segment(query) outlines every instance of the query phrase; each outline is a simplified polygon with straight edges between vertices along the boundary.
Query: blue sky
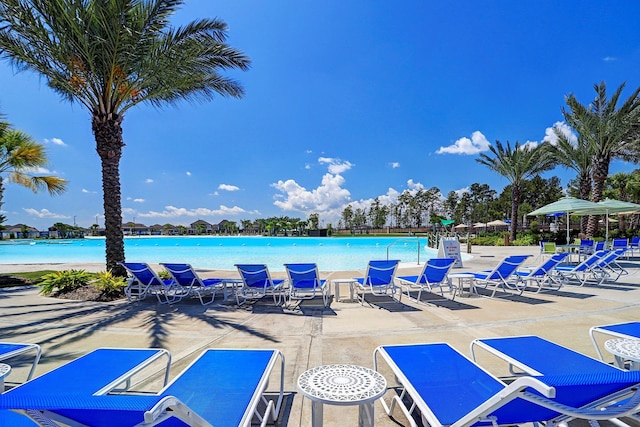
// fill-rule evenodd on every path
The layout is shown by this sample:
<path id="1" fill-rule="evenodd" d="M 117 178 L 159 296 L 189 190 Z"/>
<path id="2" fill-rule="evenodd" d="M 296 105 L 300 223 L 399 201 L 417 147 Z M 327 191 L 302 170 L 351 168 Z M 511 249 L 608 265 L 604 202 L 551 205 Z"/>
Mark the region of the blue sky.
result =
<path id="1" fill-rule="evenodd" d="M 508 182 L 475 161 L 479 153 L 496 141 L 540 142 L 561 117 L 565 96 L 572 92 L 585 105 L 595 96 L 593 85 L 605 80 L 611 93 L 626 81 L 625 100 L 640 83 L 640 31 L 637 26 L 640 4 L 636 1 L 463 1 L 447 2 L 415 0 L 399 2 L 375 0 L 326 1 L 190 0 L 173 19 L 176 25 L 201 17 L 221 17 L 229 26 L 229 44 L 245 52 L 253 60 L 250 71 L 229 73 L 243 84 L 247 96 L 239 100 L 219 97 L 211 103 L 170 105 L 160 110 L 142 105 L 128 111 L 123 122 L 125 145 L 121 169 L 123 220 L 148 224 L 188 224 L 198 219 L 216 223 L 223 219 L 235 221 L 281 215 L 304 218 L 317 211 L 322 223 L 336 225 L 344 205 L 365 206 L 376 197 L 390 203 L 401 191 L 438 187 L 445 196 L 449 191 L 465 189 L 475 182 L 486 183 L 499 192 Z M 0 110 L 14 126 L 46 145 L 51 163 L 47 170 L 69 180 L 68 192 L 60 196 L 36 195 L 14 184 L 6 185 L 3 208 L 7 224 L 26 223 L 41 229 L 59 221 L 88 227 L 96 221 L 103 226 L 100 164 L 91 130 L 89 113 L 78 104 L 63 103 L 34 73 L 15 74 L 7 62 L 0 63 Z M 544 176 L 558 175 L 565 186 L 573 174 L 559 168 Z M 611 172 L 634 170 L 636 166 L 614 161 Z"/>

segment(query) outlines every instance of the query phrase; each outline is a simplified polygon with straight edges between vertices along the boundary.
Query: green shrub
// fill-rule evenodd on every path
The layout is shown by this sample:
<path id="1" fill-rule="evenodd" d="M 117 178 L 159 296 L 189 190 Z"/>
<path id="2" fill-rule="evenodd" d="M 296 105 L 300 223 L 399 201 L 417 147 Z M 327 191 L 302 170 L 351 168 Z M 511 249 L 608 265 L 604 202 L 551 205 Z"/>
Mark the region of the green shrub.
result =
<path id="1" fill-rule="evenodd" d="M 44 275 L 38 285 L 42 288 L 40 293 L 47 295 L 57 292 L 58 293 L 71 291 L 89 283 L 92 277 L 92 275 L 84 270 L 63 270 Z"/>
<path id="2" fill-rule="evenodd" d="M 121 295 L 123 291 L 127 284 L 126 279 L 118 276 L 114 276 L 111 271 L 104 271 L 96 274 L 93 284 L 103 295 L 110 296 L 114 296 Z"/>
<path id="3" fill-rule="evenodd" d="M 158 277 L 164 280 L 167 280 L 172 278 L 171 274 L 166 270 L 162 270 L 158 273 Z"/>

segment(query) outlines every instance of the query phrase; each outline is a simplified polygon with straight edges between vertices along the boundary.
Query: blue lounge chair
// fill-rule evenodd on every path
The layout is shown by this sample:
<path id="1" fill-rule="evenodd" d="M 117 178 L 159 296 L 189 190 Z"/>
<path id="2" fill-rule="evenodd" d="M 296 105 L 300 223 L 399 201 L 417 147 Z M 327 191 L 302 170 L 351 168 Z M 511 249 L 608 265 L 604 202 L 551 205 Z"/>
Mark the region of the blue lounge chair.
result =
<path id="1" fill-rule="evenodd" d="M 595 420 L 609 419 L 633 414 L 640 402 L 640 372 L 617 371 L 609 374 L 555 375 L 535 377 L 522 377 L 507 385 L 464 356 L 446 343 L 381 346 L 374 351 L 374 369 L 378 370 L 378 358 L 383 359 L 391 369 L 401 390 L 400 395 L 394 395 L 390 405 L 380 399 L 385 410 L 391 417 L 396 406 L 402 410 L 411 425 L 415 427 L 414 412 L 419 411 L 423 424 L 433 427 L 448 426 L 456 427 L 492 425 L 519 425 L 527 423 L 546 423 L 550 425 L 576 418 Z M 623 405 L 606 404 L 622 398 L 629 398 Z"/>
<path id="2" fill-rule="evenodd" d="M 475 273 L 469 273 L 474 275 L 474 281 L 476 287 L 480 286 L 486 288 L 492 287 L 493 289 L 490 297 L 494 297 L 499 288 L 506 292 L 515 291 L 521 295 L 525 289 L 525 285 L 520 283 L 519 277 L 515 274 L 517 270 L 530 255 L 516 255 L 504 258 L 494 269 Z"/>
<path id="3" fill-rule="evenodd" d="M 562 281 L 565 284 L 572 284 L 577 283 L 580 287 L 590 282 L 599 285 L 606 279 L 606 276 L 601 269 L 597 267 L 598 261 L 610 251 L 604 250 L 596 252 L 577 265 L 573 266 L 557 266 L 555 270 L 558 274 L 558 279 Z"/>
<path id="4" fill-rule="evenodd" d="M 515 273 L 525 285 L 536 284 L 538 288 L 536 292 L 540 292 L 543 288 L 558 289 L 562 286 L 562 282 L 556 279 L 553 275 L 553 270 L 564 261 L 564 259 L 570 254 L 565 252 L 552 255 L 549 259 L 538 266 L 532 268 L 527 271 L 516 271 Z"/>
<path id="5" fill-rule="evenodd" d="M 396 293 L 399 293 L 399 300 L 401 300 L 402 292 L 397 292 L 400 288 L 394 284 L 394 279 L 396 270 L 400 260 L 373 260 L 368 263 L 364 277 L 354 278 L 352 283 L 355 287 L 356 297 L 361 304 L 364 305 L 365 299 L 365 294 L 368 292 L 376 296 L 390 296 L 394 300 Z"/>
<path id="6" fill-rule="evenodd" d="M 222 291 L 226 293 L 226 286 L 223 279 L 219 278 L 211 278 L 201 279 L 191 265 L 182 263 L 160 263 L 171 275 L 173 279 L 173 283 L 171 289 L 171 302 L 178 301 L 186 297 L 194 296 L 198 298 L 203 306 L 213 303 L 217 291 Z M 210 299 L 206 301 L 202 298 L 210 296 Z"/>
<path id="7" fill-rule="evenodd" d="M 630 257 L 634 256 L 635 251 L 636 251 L 640 250 L 640 237 L 636 236 L 634 236 L 633 238 L 632 236 L 630 243 L 629 242 L 629 247 L 626 254 L 624 254 L 628 257 Z"/>
<path id="8" fill-rule="evenodd" d="M 600 269 L 604 277 L 604 281 L 616 281 L 623 275 L 629 274 L 627 270 L 622 267 L 617 261 L 625 255 L 627 249 L 619 248 L 608 252 L 596 262 L 595 268 Z"/>
<path id="9" fill-rule="evenodd" d="M 437 288 L 443 298 L 444 296 L 443 287 L 447 287 L 448 292 L 452 294 L 453 287 L 449 278 L 448 274 L 456 260 L 455 258 L 432 258 L 426 262 L 420 274 L 416 276 L 400 276 L 396 278 L 401 284 L 405 286 L 407 297 L 411 299 L 411 290 L 417 289 L 418 292 L 415 300 L 420 303 L 423 289 L 430 292 Z M 455 299 L 455 292 L 453 292 L 453 299 Z"/>
<path id="10" fill-rule="evenodd" d="M 65 395 L 62 389 L 57 393 L 41 389 L 29 395 L 10 392 L 0 396 L 0 409 L 7 409 L 34 412 L 53 420 L 71 421 L 72 425 L 89 425 L 93 427 L 146 425 L 249 426 L 254 418 L 264 425 L 277 419 L 284 393 L 284 359 L 281 353 L 275 350 L 245 350 L 209 349 L 204 352 L 180 374 L 157 394 L 138 394 L 131 392 L 124 394 L 79 394 Z M 276 403 L 264 396 L 272 371 L 280 359 L 280 386 Z M 260 402 L 265 403 L 264 411 L 258 408 Z"/>
<path id="11" fill-rule="evenodd" d="M 173 282 L 171 279 L 164 280 L 159 277 L 153 269 L 146 263 L 123 262 L 118 264 L 123 266 L 132 277 L 129 280 L 129 282 L 125 289 L 125 294 L 129 302 L 143 300 L 149 295 L 155 295 L 160 303 L 166 303 L 168 299 L 162 300 Z"/>
<path id="12" fill-rule="evenodd" d="M 35 344 L 0 342 L 0 361 L 7 361 L 7 360 L 30 352 L 35 351 L 35 356 L 26 379 L 29 380 L 33 375 L 41 356 L 41 348 L 39 345 Z M 1 393 L 4 390 L 0 390 Z"/>
<path id="13" fill-rule="evenodd" d="M 615 324 L 596 326 L 590 328 L 589 334 L 600 359 L 603 360 L 603 355 L 596 339 L 596 336 L 603 335 L 607 338 L 638 339 L 640 339 L 640 322 L 633 321 L 635 322 L 628 322 Z"/>
<path id="14" fill-rule="evenodd" d="M 629 240 L 626 238 L 615 238 L 612 240 L 611 249 L 610 247 L 611 250 L 624 249 L 625 253 L 629 248 Z"/>
<path id="15" fill-rule="evenodd" d="M 595 252 L 595 241 L 591 239 L 581 239 L 580 242 L 578 249 L 578 254 L 579 260 L 583 258 L 587 259 L 586 258 L 591 255 Z"/>
<path id="16" fill-rule="evenodd" d="M 284 279 L 272 279 L 267 266 L 264 264 L 235 264 L 242 280 L 242 287 L 236 291 L 236 299 L 238 306 L 250 299 L 258 299 L 271 294 L 276 305 L 280 305 L 282 298 L 282 291 L 284 283 Z"/>
<path id="17" fill-rule="evenodd" d="M 562 375 L 569 374 L 576 375 L 588 373 L 597 374 L 609 374 L 623 371 L 615 367 L 593 358 L 537 336 L 514 336 L 497 338 L 475 339 L 471 344 L 471 352 L 473 360 L 476 361 L 476 348 L 480 348 L 501 359 L 508 363 L 510 372 L 515 375 L 530 375 L 535 376 Z"/>
<path id="18" fill-rule="evenodd" d="M 328 284 L 325 279 L 321 279 L 317 267 L 316 263 L 291 263 L 289 264 L 284 264 L 288 277 L 288 284 L 285 290 L 285 304 L 290 305 L 293 300 L 313 299 L 317 295 L 322 297 L 324 307 L 328 306 L 329 288 Z"/>

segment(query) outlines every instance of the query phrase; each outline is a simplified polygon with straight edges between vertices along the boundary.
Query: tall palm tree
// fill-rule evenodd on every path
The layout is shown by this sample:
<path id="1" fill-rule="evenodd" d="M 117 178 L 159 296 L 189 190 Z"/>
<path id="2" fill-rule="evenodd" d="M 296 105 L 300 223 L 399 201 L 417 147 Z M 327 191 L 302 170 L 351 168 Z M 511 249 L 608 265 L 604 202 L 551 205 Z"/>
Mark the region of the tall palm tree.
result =
<path id="1" fill-rule="evenodd" d="M 496 144 L 489 147 L 490 151 L 493 157 L 481 152 L 477 161 L 506 178 L 512 184 L 511 201 L 512 202 L 511 211 L 510 237 L 512 241 L 516 239 L 518 222 L 518 210 L 521 199 L 521 195 L 522 187 L 525 181 L 542 172 L 551 169 L 553 165 L 546 142 L 535 147 L 528 144 L 522 145 L 516 141 L 513 148 L 508 141 L 504 147 L 500 141 L 496 141 Z"/>
<path id="2" fill-rule="evenodd" d="M 591 173 L 593 181 L 591 195 L 591 201 L 598 202 L 602 199 L 606 180 L 608 176 L 610 163 L 615 158 L 620 158 L 637 161 L 640 154 L 633 149 L 635 140 L 637 136 L 637 128 L 640 121 L 640 88 L 636 89 L 630 97 L 618 108 L 618 103 L 625 84 L 621 84 L 608 100 L 606 84 L 602 82 L 594 86 L 596 96 L 593 102 L 586 106 L 580 103 L 573 94 L 567 96 L 566 101 L 568 109 L 563 109 L 564 120 L 590 145 L 593 156 Z M 598 226 L 597 217 L 590 216 L 587 229 L 587 235 L 594 235 Z"/>
<path id="3" fill-rule="evenodd" d="M 593 151 L 593 146 L 580 134 L 574 143 L 569 138 L 558 126 L 554 126 L 554 131 L 557 137 L 557 142 L 549 146 L 553 158 L 556 163 L 563 166 L 574 170 L 577 174 L 578 196 L 580 199 L 589 200 L 592 187 L 592 169 L 594 152 Z M 581 219 L 581 232 L 585 234 L 587 226 L 588 217 L 584 215 Z"/>
<path id="4" fill-rule="evenodd" d="M 60 194 L 65 191 L 67 182 L 65 179 L 50 175 L 34 175 L 34 171 L 48 164 L 46 152 L 43 146 L 35 141 L 28 134 L 11 128 L 9 124 L 0 115 L 0 211 L 3 205 L 4 187 L 5 174 L 7 182 L 15 183 L 30 189 L 37 193 L 40 189 L 45 189 L 52 195 Z"/>
<path id="5" fill-rule="evenodd" d="M 239 98 L 244 94 L 240 83 L 219 74 L 220 70 L 235 69 L 247 70 L 250 62 L 247 56 L 225 44 L 227 25 L 219 19 L 201 19 L 173 29 L 168 21 L 185 0 L 3 0 L 0 4 L 0 57 L 7 59 L 19 70 L 34 71 L 44 77 L 50 87 L 68 101 L 80 103 L 90 112 L 97 151 L 101 161 L 105 223 L 107 268 L 124 275 L 117 263 L 125 260 L 122 224 L 121 191 L 119 166 L 124 146 L 122 124 L 126 111 L 141 103 L 159 106 L 176 103 L 181 100 L 210 100 L 217 94 Z"/>

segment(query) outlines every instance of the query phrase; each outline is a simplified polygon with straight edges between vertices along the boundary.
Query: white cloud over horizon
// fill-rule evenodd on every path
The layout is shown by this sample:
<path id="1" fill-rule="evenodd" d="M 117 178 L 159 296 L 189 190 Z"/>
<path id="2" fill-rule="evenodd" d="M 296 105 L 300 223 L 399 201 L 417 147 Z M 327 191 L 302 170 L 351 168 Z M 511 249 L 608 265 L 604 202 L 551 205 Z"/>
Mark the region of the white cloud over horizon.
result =
<path id="1" fill-rule="evenodd" d="M 38 218 L 49 218 L 60 219 L 71 218 L 71 216 L 62 214 L 58 214 L 50 211 L 44 208 L 39 210 L 32 208 L 22 208 L 28 215 L 34 216 Z"/>
<path id="2" fill-rule="evenodd" d="M 140 212 L 136 212 L 136 215 L 143 218 L 174 218 L 187 217 L 191 218 L 196 217 L 201 217 L 222 216 L 227 215 L 232 216 L 243 214 L 260 214 L 256 211 L 248 211 L 237 206 L 229 207 L 222 205 L 220 205 L 219 209 L 199 208 L 195 208 L 191 209 L 172 206 L 165 206 L 164 210 L 160 212 L 156 211 Z"/>
<path id="3" fill-rule="evenodd" d="M 450 154 L 473 155 L 489 150 L 490 143 L 484 135 L 479 131 L 472 132 L 471 138 L 463 137 L 455 141 L 454 144 L 446 147 L 442 146 L 435 152 L 438 154 Z"/>

